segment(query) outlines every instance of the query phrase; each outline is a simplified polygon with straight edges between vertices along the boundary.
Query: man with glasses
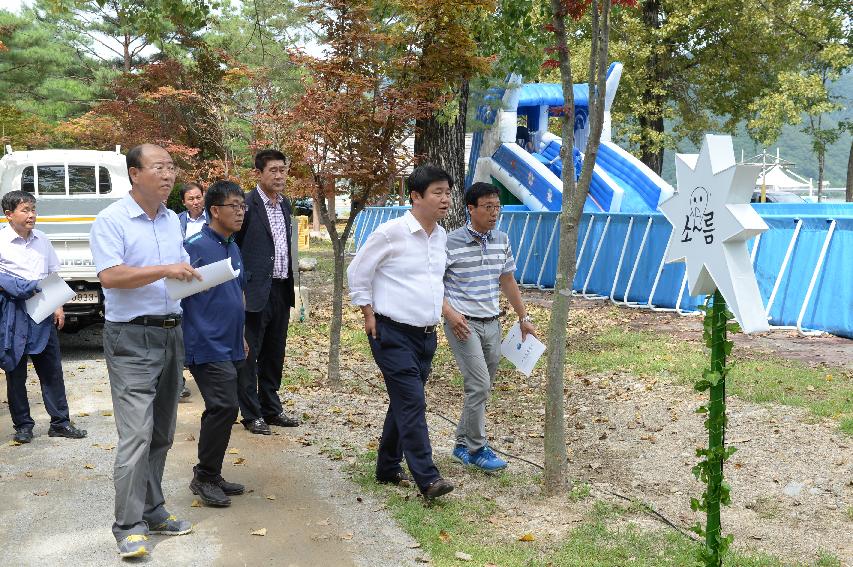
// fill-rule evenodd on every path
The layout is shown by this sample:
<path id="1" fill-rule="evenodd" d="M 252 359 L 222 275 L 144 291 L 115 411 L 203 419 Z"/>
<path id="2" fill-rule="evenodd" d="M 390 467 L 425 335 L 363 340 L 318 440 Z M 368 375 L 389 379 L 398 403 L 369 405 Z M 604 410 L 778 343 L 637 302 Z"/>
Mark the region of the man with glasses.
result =
<path id="1" fill-rule="evenodd" d="M 287 333 L 291 308 L 295 305 L 291 233 L 291 204 L 283 192 L 286 186 L 288 160 L 282 152 L 266 148 L 255 155 L 255 171 L 258 181 L 257 187 L 246 196 L 247 210 L 243 224 L 236 236 L 236 242 L 240 247 L 246 272 L 246 313 L 245 334 L 249 349 L 248 357 L 239 375 L 239 402 L 243 426 L 254 434 L 271 435 L 269 426 L 294 427 L 299 425 L 298 419 L 284 414 L 278 392 L 281 385 Z"/>
<path id="2" fill-rule="evenodd" d="M 186 363 L 196 382 L 205 403 L 198 440 L 198 464 L 194 466 L 190 490 L 209 506 L 225 507 L 231 504 L 230 496 L 244 493 L 244 485 L 225 481 L 221 475 L 222 464 L 231 435 L 232 425 L 238 414 L 238 368 L 242 366 L 248 349 L 244 339 L 243 269 L 241 255 L 233 236 L 242 226 L 245 212 L 244 193 L 238 185 L 229 181 L 217 181 L 211 185 L 205 196 L 205 207 L 209 221 L 199 232 L 186 240 L 184 245 L 193 266 L 203 266 L 229 258 L 232 269 L 241 271 L 239 277 L 182 300 Z"/>
<path id="3" fill-rule="evenodd" d="M 113 478 L 116 492 L 114 533 L 121 557 L 145 556 L 151 548 L 148 534 L 181 535 L 192 531 L 192 523 L 177 518 L 167 510 L 161 485 L 167 453 L 173 442 L 179 393 L 184 364 L 184 349 L 180 303 L 171 299 L 166 291 L 164 277 L 186 281 L 202 278 L 189 263 L 177 217 L 164 203 L 175 185 L 176 169 L 168 152 L 152 143 L 132 148 L 126 156 L 131 189 L 128 195 L 99 212 L 91 230 L 91 250 L 105 298 L 104 352 L 110 381 L 114 415 L 118 436 Z"/>
<path id="4" fill-rule="evenodd" d="M 519 318 L 522 340 L 536 331 L 525 309 L 518 286 L 514 278 L 515 264 L 507 234 L 495 229 L 500 212 L 499 190 L 491 184 L 479 182 L 472 185 L 466 193 L 465 200 L 470 219 L 466 225 L 448 234 L 447 241 L 448 259 L 444 278 L 445 296 L 443 311 L 445 333 L 463 378 L 464 402 L 456 433 L 456 445 L 451 457 L 459 463 L 491 472 L 506 468 L 507 462 L 496 456 L 487 443 L 485 427 L 485 409 L 500 359 L 501 329 L 499 320 L 500 310 L 499 294 L 502 290 Z"/>

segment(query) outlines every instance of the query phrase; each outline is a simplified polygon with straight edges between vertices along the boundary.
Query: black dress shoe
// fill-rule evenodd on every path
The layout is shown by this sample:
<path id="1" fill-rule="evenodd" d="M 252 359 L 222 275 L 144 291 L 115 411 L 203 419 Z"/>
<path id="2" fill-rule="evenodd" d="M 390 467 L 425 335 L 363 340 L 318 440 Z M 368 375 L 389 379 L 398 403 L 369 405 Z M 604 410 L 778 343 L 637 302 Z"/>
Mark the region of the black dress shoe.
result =
<path id="1" fill-rule="evenodd" d="M 194 477 L 189 486 L 193 494 L 198 495 L 205 504 L 210 506 L 223 507 L 230 506 L 231 502 L 230 498 L 228 498 L 219 484 L 212 482 L 202 481 Z"/>
<path id="2" fill-rule="evenodd" d="M 413 478 L 402 470 L 401 470 L 389 477 L 377 477 L 377 481 L 381 484 L 391 484 L 406 487 L 410 486 L 413 482 Z"/>
<path id="3" fill-rule="evenodd" d="M 454 489 L 454 486 L 449 482 L 442 478 L 439 478 L 428 486 L 423 492 L 425 499 L 430 500 L 437 498 L 450 492 Z"/>
<path id="4" fill-rule="evenodd" d="M 18 443 L 31 443 L 33 436 L 33 431 L 31 427 L 23 427 L 17 430 L 16 431 L 13 437 L 13 440 Z"/>
<path id="5" fill-rule="evenodd" d="M 188 387 L 187 388 L 185 384 L 180 395 L 179 401 L 185 401 L 191 396 L 191 392 Z"/>
<path id="6" fill-rule="evenodd" d="M 225 495 L 229 496 L 236 495 L 240 495 L 245 492 L 245 488 L 243 484 L 229 482 L 220 476 L 216 479 L 216 484 L 221 488 Z"/>
<path id="7" fill-rule="evenodd" d="M 72 425 L 67 425 L 65 426 L 51 426 L 48 431 L 49 437 L 61 437 L 75 439 L 81 439 L 87 437 L 87 431 L 77 428 Z"/>
<path id="8" fill-rule="evenodd" d="M 254 434 L 271 435 L 271 431 L 267 423 L 263 419 L 259 418 L 257 419 L 243 422 L 244 427 L 252 433 Z"/>
<path id="9" fill-rule="evenodd" d="M 300 425 L 300 422 L 297 418 L 288 416 L 284 413 L 274 416 L 264 417 L 264 421 L 269 425 L 284 427 L 296 427 Z"/>

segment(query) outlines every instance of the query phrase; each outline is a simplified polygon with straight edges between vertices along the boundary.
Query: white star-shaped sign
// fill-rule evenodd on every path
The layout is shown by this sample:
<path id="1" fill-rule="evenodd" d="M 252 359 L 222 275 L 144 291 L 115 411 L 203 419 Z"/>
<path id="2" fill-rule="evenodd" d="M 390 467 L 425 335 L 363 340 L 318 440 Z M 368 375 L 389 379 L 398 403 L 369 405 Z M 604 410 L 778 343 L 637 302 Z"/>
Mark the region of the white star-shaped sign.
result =
<path id="1" fill-rule="evenodd" d="M 706 135 L 699 154 L 676 154 L 677 192 L 659 207 L 673 227 L 666 262 L 685 261 L 690 295 L 710 294 L 718 289 L 745 333 L 769 330 L 764 306 L 760 295 L 746 242 L 769 228 L 749 204 L 761 166 L 736 164 L 731 137 L 719 135 Z"/>

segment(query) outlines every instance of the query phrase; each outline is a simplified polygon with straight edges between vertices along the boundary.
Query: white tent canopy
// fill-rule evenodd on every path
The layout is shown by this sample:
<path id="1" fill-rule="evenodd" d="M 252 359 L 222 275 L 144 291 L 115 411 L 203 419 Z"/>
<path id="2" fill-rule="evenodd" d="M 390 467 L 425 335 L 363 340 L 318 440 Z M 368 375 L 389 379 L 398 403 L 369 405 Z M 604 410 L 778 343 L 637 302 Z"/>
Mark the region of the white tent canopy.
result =
<path id="1" fill-rule="evenodd" d="M 756 187 L 766 186 L 766 190 L 771 191 L 789 191 L 795 189 L 805 189 L 807 190 L 811 188 L 811 184 L 792 172 L 787 172 L 782 165 L 777 163 L 769 167 L 763 174 L 759 176 L 756 182 Z"/>

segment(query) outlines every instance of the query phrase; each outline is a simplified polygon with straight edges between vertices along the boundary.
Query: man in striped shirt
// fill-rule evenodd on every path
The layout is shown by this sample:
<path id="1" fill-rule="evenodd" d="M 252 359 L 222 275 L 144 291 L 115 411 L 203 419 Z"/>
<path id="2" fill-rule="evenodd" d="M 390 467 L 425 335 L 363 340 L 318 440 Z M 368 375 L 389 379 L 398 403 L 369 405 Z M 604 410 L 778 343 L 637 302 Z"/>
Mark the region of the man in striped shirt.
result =
<path id="1" fill-rule="evenodd" d="M 452 457 L 461 464 L 474 466 L 487 471 L 501 470 L 508 465 L 488 447 L 485 429 L 485 408 L 500 359 L 501 329 L 499 320 L 500 310 L 499 295 L 502 290 L 519 318 L 522 339 L 537 332 L 525 309 L 518 286 L 514 278 L 515 264 L 507 234 L 495 229 L 500 212 L 499 190 L 493 185 L 481 182 L 473 184 L 464 197 L 471 221 L 447 235 L 447 264 L 444 278 L 445 298 L 443 309 L 445 333 L 463 377 L 464 385 L 464 404 L 456 433 L 456 445 Z"/>

